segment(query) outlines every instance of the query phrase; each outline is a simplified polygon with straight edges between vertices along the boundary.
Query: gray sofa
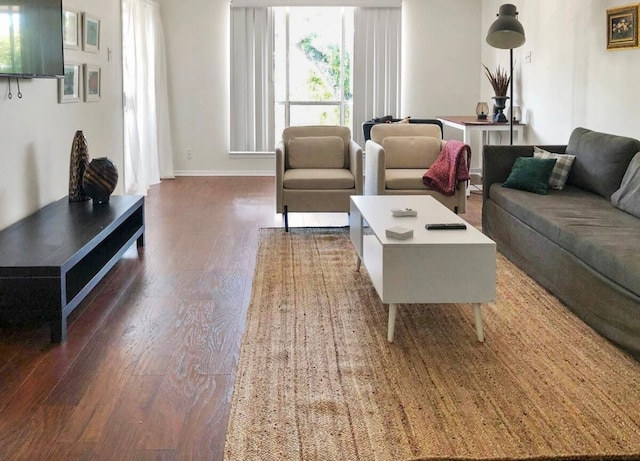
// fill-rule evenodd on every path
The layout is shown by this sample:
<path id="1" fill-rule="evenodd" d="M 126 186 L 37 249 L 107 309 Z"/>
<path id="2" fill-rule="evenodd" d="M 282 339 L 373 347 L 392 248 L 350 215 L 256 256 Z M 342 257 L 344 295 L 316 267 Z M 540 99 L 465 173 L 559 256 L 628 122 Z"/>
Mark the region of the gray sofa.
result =
<path id="1" fill-rule="evenodd" d="M 637 211 L 625 212 L 629 205 L 612 204 L 611 197 L 619 197 L 632 178 L 636 194 L 626 192 L 625 200 L 638 210 L 640 198 L 637 170 L 640 159 L 640 140 L 591 131 L 583 128 L 575 128 L 567 145 L 538 146 L 550 152 L 571 154 L 576 156 L 563 190 L 550 189 L 547 196 L 501 186 L 509 176 L 516 157 L 533 157 L 534 146 L 483 146 L 483 231 L 497 243 L 498 250 L 561 300 L 580 318 L 602 335 L 640 359 L 640 216 Z"/>

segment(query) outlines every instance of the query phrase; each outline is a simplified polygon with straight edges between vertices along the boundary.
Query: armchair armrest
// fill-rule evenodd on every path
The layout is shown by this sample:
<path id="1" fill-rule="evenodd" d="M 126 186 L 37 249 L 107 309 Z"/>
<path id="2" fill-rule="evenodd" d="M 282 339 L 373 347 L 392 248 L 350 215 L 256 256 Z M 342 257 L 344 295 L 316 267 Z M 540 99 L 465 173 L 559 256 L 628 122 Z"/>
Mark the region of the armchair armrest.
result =
<path id="1" fill-rule="evenodd" d="M 362 170 L 363 153 L 362 148 L 353 140 L 351 140 L 349 146 L 349 168 L 353 175 L 355 179 L 355 183 L 356 195 L 362 195 L 363 189 L 363 168 Z"/>
<path id="2" fill-rule="evenodd" d="M 365 195 L 383 195 L 385 187 L 385 169 L 386 161 L 384 148 L 379 144 L 373 141 L 370 140 L 366 141 L 365 178 Z"/>
<path id="3" fill-rule="evenodd" d="M 285 167 L 285 146 L 284 141 L 279 141 L 276 145 L 275 149 L 276 165 L 275 177 L 276 179 L 276 213 L 282 213 L 284 209 L 283 204 L 283 179 Z"/>
<path id="4" fill-rule="evenodd" d="M 521 157 L 533 157 L 534 145 L 486 145 L 483 147 L 482 164 L 483 202 L 488 199 L 490 186 L 495 183 L 502 183 L 506 180 L 510 173 L 516 158 Z M 566 151 L 566 145 L 540 145 L 539 147 L 550 152 L 563 153 Z"/>

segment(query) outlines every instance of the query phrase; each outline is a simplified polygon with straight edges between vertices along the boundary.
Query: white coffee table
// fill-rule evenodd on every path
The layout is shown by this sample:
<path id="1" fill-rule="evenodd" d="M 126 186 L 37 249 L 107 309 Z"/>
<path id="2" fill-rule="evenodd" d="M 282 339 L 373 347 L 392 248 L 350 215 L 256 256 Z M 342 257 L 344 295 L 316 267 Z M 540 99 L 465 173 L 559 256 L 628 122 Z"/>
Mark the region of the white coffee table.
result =
<path id="1" fill-rule="evenodd" d="M 404 196 L 382 195 L 378 196 L 352 196 L 350 207 L 350 237 L 358 256 L 358 271 L 363 262 L 382 303 L 389 304 L 388 341 L 393 342 L 397 304 L 416 303 L 469 303 L 474 305 L 476 331 L 478 340 L 483 343 L 484 338 L 481 314 L 481 304 L 494 301 L 496 289 L 496 245 L 493 241 L 469 224 L 465 230 L 425 230 L 425 223 L 465 223 L 463 219 L 429 196 Z M 406 241 L 386 238 L 385 230 L 394 226 L 400 226 L 413 229 L 413 237 Z M 418 211 L 417 217 L 393 217 L 390 210 L 395 208 L 410 208 Z M 364 228 L 367 223 L 372 232 L 365 235 Z"/>

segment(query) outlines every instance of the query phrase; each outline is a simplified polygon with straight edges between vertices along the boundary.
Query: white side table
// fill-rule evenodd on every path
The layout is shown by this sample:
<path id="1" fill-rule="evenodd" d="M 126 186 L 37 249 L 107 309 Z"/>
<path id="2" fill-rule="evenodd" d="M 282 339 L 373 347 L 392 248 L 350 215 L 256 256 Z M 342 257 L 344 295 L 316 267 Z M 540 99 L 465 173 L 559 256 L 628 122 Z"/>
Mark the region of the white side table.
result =
<path id="1" fill-rule="evenodd" d="M 436 118 L 446 126 L 463 131 L 463 142 L 471 146 L 473 154 L 481 155 L 481 150 L 482 146 L 480 146 L 480 151 L 471 145 L 472 132 L 476 131 L 481 132 L 482 140 L 482 145 L 490 145 L 490 132 L 503 132 L 510 133 L 510 123 L 498 123 L 491 120 L 478 120 L 476 116 L 439 116 Z M 524 129 L 526 125 L 522 123 L 513 123 L 514 137 L 514 143 L 521 143 L 524 138 Z M 472 172 L 481 173 L 481 169 Z"/>

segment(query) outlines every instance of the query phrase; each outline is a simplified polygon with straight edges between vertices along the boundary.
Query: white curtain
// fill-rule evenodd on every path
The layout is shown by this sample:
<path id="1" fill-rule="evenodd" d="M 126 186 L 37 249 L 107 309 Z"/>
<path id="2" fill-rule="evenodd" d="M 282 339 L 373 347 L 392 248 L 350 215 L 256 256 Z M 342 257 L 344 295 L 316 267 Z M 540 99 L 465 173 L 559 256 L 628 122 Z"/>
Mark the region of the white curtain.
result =
<path id="1" fill-rule="evenodd" d="M 354 138 L 360 145 L 364 147 L 364 137 L 361 127 L 362 123 L 373 118 L 388 115 L 401 116 L 401 81 L 400 77 L 401 67 L 401 8 L 356 8 L 354 18 L 354 47 L 353 104 Z"/>
<path id="2" fill-rule="evenodd" d="M 164 40 L 160 17 L 159 5 L 151 0 L 122 0 L 123 22 L 123 84 L 125 96 L 125 142 L 124 181 L 126 193 L 145 195 L 151 185 L 159 183 L 161 178 L 174 178 L 168 103 L 167 79 Z"/>
<path id="3" fill-rule="evenodd" d="M 275 145 L 274 134 L 273 48 L 273 22 L 270 8 L 231 8 L 231 121 L 230 150 L 236 152 L 263 152 L 272 151 Z"/>

